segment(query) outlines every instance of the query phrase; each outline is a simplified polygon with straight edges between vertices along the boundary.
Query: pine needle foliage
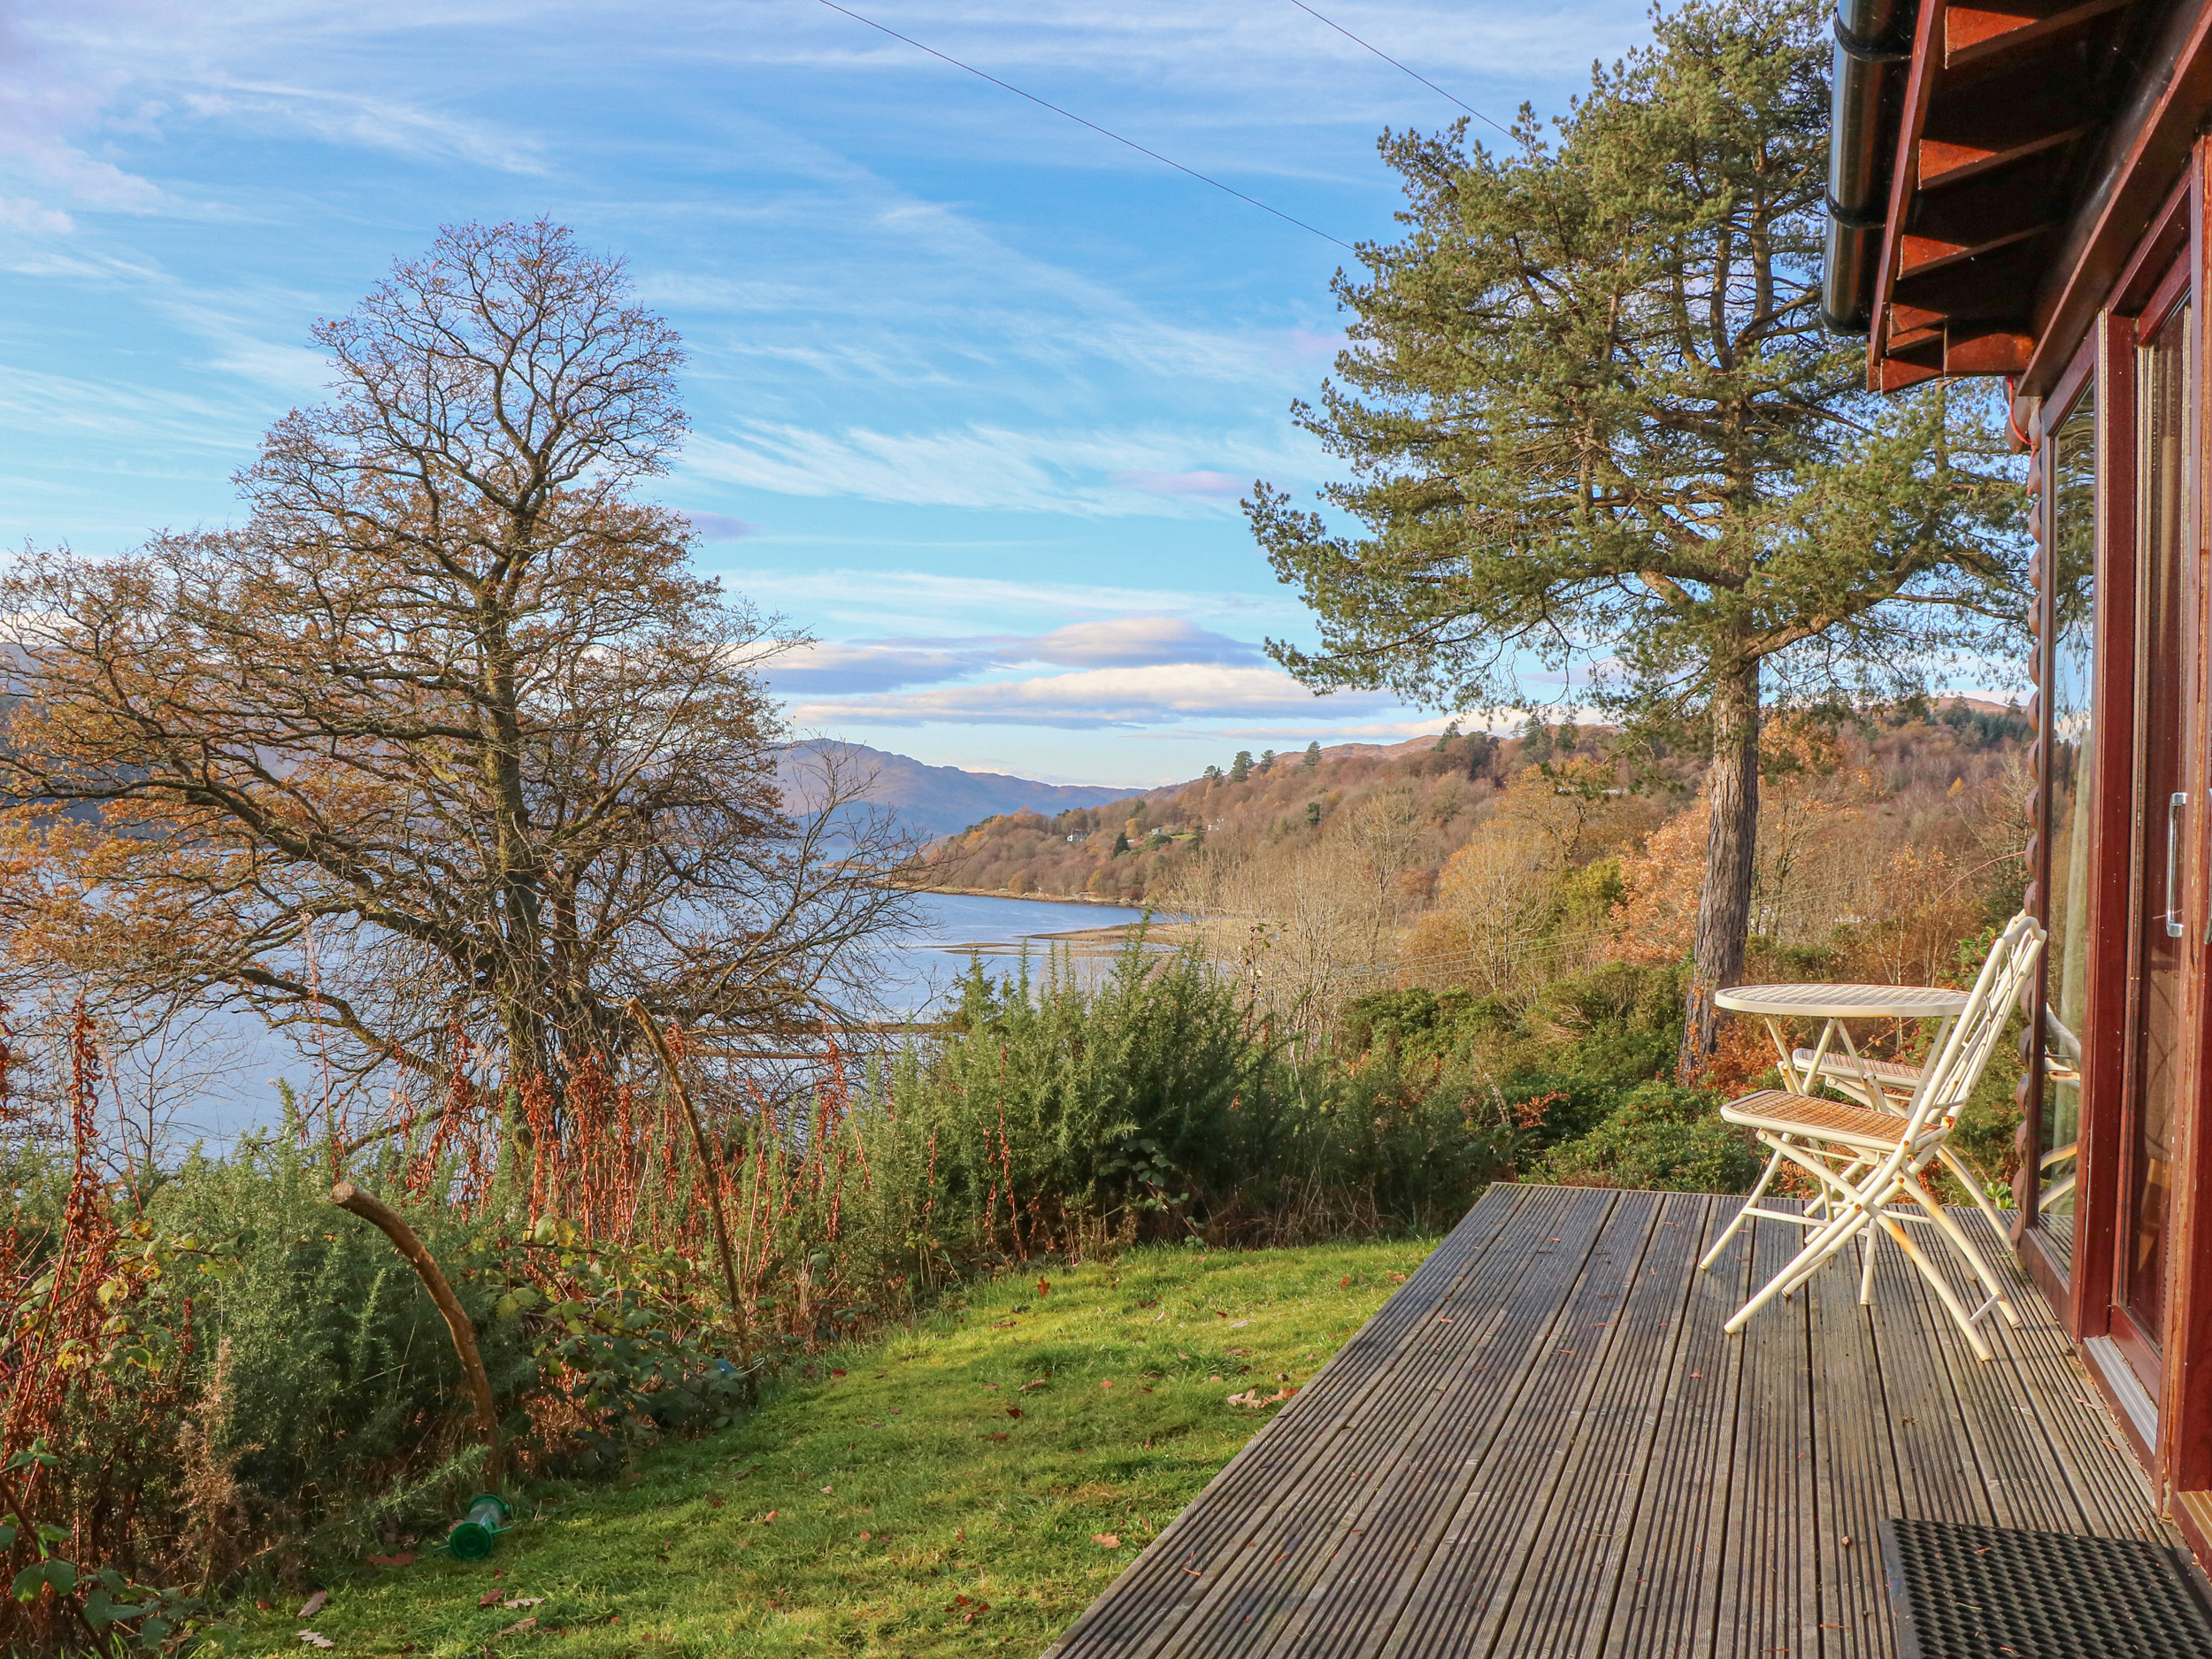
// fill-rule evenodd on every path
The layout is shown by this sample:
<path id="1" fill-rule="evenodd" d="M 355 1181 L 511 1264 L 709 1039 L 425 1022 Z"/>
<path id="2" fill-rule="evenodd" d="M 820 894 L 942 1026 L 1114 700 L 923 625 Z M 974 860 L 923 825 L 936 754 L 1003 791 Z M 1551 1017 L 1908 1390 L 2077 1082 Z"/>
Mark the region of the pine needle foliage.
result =
<path id="1" fill-rule="evenodd" d="M 1526 111 L 1501 151 L 1469 141 L 1463 122 L 1442 134 L 1385 133 L 1380 148 L 1407 191 L 1402 240 L 1360 250 L 1366 272 L 1338 280 L 1351 340 L 1318 403 L 1296 414 L 1348 471 L 1322 493 L 1328 518 L 1262 483 L 1247 506 L 1260 546 L 1316 614 L 1318 647 L 1270 646 L 1279 661 L 1316 688 L 1380 686 L 1456 710 L 1525 703 L 1524 674 L 1548 670 L 1634 733 L 1707 745 L 1711 820 L 1685 1061 L 1710 1053 L 1716 1034 L 1710 995 L 1742 969 L 1757 817 L 1757 739 L 1763 703 L 1841 703 L 1912 689 L 1961 659 L 2008 648 L 2023 613 L 2022 483 L 1985 401 L 1944 387 L 1889 403 L 1864 392 L 1856 346 L 1823 334 L 1816 303 L 1827 118 L 1825 9 L 1810 0 L 1696 0 L 1655 18 L 1653 43 L 1594 72 L 1589 92 L 1548 128 Z"/>

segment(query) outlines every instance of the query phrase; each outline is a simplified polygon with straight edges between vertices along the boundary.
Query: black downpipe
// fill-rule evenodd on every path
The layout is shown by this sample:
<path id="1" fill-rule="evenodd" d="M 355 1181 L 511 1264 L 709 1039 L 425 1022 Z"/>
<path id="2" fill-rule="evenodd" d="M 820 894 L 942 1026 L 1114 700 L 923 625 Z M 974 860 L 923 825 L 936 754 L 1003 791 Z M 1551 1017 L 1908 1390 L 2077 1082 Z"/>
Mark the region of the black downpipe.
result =
<path id="1" fill-rule="evenodd" d="M 1872 296 L 1893 158 L 1892 131 L 1915 12 L 1915 0 L 1838 0 L 1834 19 L 1827 227 L 1821 301 L 1822 321 L 1835 333 L 1863 335 L 1870 327 Z"/>

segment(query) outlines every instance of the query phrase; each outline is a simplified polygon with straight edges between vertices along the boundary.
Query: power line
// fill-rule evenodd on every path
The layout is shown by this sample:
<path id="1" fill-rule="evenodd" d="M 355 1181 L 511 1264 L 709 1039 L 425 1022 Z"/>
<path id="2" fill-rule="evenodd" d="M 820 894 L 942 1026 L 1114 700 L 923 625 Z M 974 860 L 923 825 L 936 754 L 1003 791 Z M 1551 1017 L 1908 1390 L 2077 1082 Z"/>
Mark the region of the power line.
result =
<path id="1" fill-rule="evenodd" d="M 1011 84 L 830 0 L 819 0 L 825 6 L 1110 139 L 1353 253 L 1356 247 L 1237 189 Z"/>
<path id="2" fill-rule="evenodd" d="M 1299 0 L 1289 0 L 1294 5 L 1418 81 L 1458 107 L 1485 122 L 1509 138 L 1514 136 L 1511 131 L 1403 64 Z"/>

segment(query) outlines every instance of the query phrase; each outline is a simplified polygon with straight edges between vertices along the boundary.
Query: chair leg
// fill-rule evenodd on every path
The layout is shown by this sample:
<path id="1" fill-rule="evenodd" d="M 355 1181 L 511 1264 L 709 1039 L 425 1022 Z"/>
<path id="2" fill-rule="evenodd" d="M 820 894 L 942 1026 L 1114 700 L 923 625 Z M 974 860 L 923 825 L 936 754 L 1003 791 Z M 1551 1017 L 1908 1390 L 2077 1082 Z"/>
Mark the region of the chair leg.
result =
<path id="1" fill-rule="evenodd" d="M 2011 1325 L 2017 1329 L 2024 1323 L 2008 1295 L 2003 1283 L 1975 1248 L 1967 1234 L 1936 1200 L 1913 1171 L 1907 1171 L 1902 1177 L 1916 1200 L 1969 1264 L 1972 1271 Z"/>
<path id="2" fill-rule="evenodd" d="M 1939 1156 L 1968 1193 L 1970 1200 L 1989 1222 L 1995 1236 L 2002 1240 L 2007 1234 L 2007 1228 L 2001 1214 L 1962 1159 L 1947 1145 L 1940 1148 Z"/>
<path id="3" fill-rule="evenodd" d="M 1870 1306 L 1872 1288 L 1876 1266 L 1875 1255 L 1880 1235 L 1880 1228 L 1869 1228 L 1863 1236 L 1863 1255 L 1859 1302 L 1863 1306 Z"/>
<path id="4" fill-rule="evenodd" d="M 1986 1362 L 1993 1358 L 1993 1351 L 1978 1329 L 1975 1317 L 1961 1302 L 1947 1279 L 1911 1240 L 1904 1227 L 1893 1222 L 1885 1224 L 1909 1259 L 1917 1268 L 1962 1333 L 1978 1358 Z"/>
<path id="5" fill-rule="evenodd" d="M 1819 1257 L 1812 1258 L 1809 1251 L 1801 1255 L 1801 1265 L 1795 1262 L 1782 1276 L 1781 1294 L 1786 1301 L 1793 1297 L 1833 1255 L 1839 1254 L 1854 1232 L 1882 1220 L 1882 1210 L 1891 1198 L 1870 1202 L 1864 1192 L 1847 1192 L 1846 1214 L 1839 1217 L 1839 1222 L 1854 1214 L 1863 1217 L 1855 1227 L 1847 1229 L 1826 1245 Z"/>
<path id="6" fill-rule="evenodd" d="M 1742 1205 L 1699 1264 L 1699 1271 L 1708 1271 L 1738 1230 L 1752 1218 L 1748 1212 L 1765 1191 L 1777 1172 L 1785 1155 L 1778 1143 L 1759 1180 L 1744 1200 Z"/>
<path id="7" fill-rule="evenodd" d="M 1737 1334 L 1758 1310 L 1778 1294 L 1785 1294 L 1822 1263 L 1869 1219 L 1869 1212 L 1856 1201 L 1847 1208 L 1845 1214 L 1815 1233 L 1798 1254 L 1728 1320 L 1723 1328 L 1727 1334 Z"/>

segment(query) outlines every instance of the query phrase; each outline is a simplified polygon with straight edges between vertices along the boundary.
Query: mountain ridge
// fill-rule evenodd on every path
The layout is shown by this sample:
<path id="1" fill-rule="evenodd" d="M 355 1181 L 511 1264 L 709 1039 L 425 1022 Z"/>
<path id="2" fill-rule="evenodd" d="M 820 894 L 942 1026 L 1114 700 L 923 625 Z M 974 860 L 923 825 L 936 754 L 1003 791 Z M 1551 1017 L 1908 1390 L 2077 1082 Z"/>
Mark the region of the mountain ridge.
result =
<path id="1" fill-rule="evenodd" d="M 793 746 L 807 752 L 831 747 L 844 759 L 873 774 L 864 796 L 871 804 L 891 810 L 901 823 L 934 838 L 952 834 L 989 818 L 1023 810 L 1056 812 L 1127 798 L 1144 790 L 1105 785 L 1055 785 L 1010 774 L 929 764 L 910 757 L 857 743 L 822 740 Z"/>

